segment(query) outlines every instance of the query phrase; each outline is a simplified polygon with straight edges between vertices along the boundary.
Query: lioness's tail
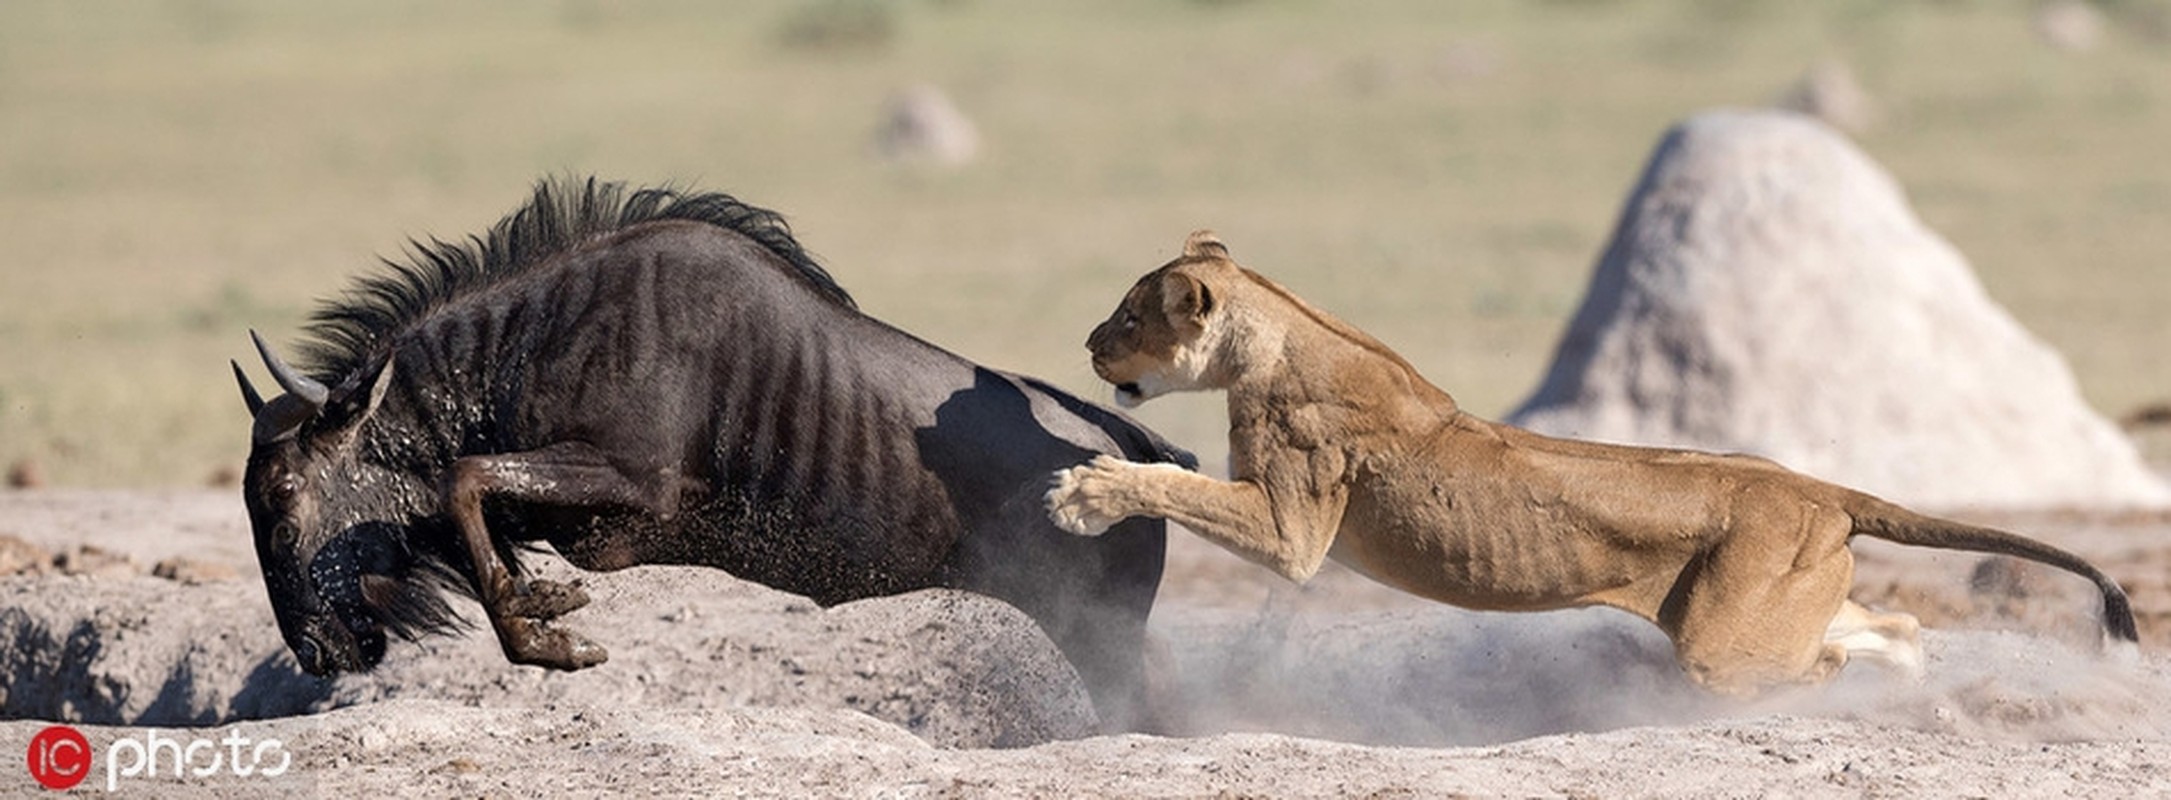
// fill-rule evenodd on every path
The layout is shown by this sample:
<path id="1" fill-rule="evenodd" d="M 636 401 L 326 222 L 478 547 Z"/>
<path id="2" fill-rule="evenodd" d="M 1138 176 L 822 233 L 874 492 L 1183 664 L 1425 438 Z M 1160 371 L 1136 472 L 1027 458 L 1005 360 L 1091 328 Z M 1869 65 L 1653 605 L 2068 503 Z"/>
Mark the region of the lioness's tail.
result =
<path id="1" fill-rule="evenodd" d="M 1906 545 L 2007 555 L 2035 561 L 2076 573 L 2090 580 L 2100 589 L 2103 599 L 2103 625 L 2113 637 L 2130 642 L 2138 641 L 2136 626 L 2128 597 L 2119 584 L 2084 559 L 2059 548 L 2015 534 L 1924 515 L 1867 495 L 1857 495 L 1847 509 L 1854 521 L 1853 532 Z"/>

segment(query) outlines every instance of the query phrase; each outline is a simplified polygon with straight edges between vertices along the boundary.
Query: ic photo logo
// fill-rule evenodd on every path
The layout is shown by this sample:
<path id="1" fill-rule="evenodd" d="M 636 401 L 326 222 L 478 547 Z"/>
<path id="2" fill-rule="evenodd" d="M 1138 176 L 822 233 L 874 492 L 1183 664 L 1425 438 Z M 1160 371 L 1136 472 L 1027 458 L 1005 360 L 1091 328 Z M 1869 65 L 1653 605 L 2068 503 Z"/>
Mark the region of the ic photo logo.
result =
<path id="1" fill-rule="evenodd" d="M 68 726 L 56 725 L 45 728 L 31 740 L 28 751 L 28 767 L 32 777 L 48 789 L 61 790 L 72 788 L 83 780 L 90 770 L 92 754 L 87 740 L 76 730 Z"/>
<path id="2" fill-rule="evenodd" d="M 220 739 L 191 738 L 184 741 L 147 728 L 138 736 L 122 736 L 106 746 L 103 759 L 106 792 L 117 791 L 121 778 L 202 778 L 221 773 L 274 778 L 287 773 L 293 757 L 278 739 L 250 739 L 236 728 Z M 46 727 L 31 739 L 27 751 L 27 767 L 32 778 L 49 790 L 68 790 L 84 782 L 99 761 L 84 734 L 64 724 Z"/>

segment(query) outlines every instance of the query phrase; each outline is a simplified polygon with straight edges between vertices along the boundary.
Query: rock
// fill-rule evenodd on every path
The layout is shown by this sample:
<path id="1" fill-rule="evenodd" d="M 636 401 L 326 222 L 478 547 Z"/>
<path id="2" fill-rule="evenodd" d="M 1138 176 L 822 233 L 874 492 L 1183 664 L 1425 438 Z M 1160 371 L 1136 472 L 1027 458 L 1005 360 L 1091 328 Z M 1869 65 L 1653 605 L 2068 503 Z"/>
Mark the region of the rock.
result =
<path id="1" fill-rule="evenodd" d="M 42 575 L 50 571 L 52 555 L 44 549 L 12 534 L 0 534 L 0 577 L 19 575 Z"/>
<path id="2" fill-rule="evenodd" d="M 931 591 L 867 600 L 807 613 L 808 601 L 697 567 L 639 567 L 584 577 L 594 601 L 562 623 L 611 649 L 609 662 L 574 674 L 508 664 L 488 631 L 393 644 L 385 662 L 370 672 L 321 680 L 302 673 L 286 652 L 261 583 L 229 579 L 191 584 L 140 576 L 13 578 L 0 586 L 0 717 L 103 724 L 198 725 L 308 713 L 396 699 L 439 699 L 477 706 L 516 704 L 622 708 L 729 709 L 750 705 L 858 710 L 946 747 L 1010 747 L 1091 735 L 1099 725 L 1082 683 L 1053 644 L 1024 613 L 987 597 L 956 591 Z M 538 555 L 538 568 L 569 578 L 570 568 Z"/>
<path id="3" fill-rule="evenodd" d="M 1007 604 L 963 591 L 930 590 L 838 606 L 828 613 L 851 642 L 843 645 L 852 677 L 891 687 L 879 696 L 842 694 L 838 704 L 899 724 L 930 742 L 975 747 L 1019 747 L 1095 734 L 1099 719 L 1073 668 L 1028 616 Z M 862 656 L 849 651 L 884 641 L 896 642 Z M 830 667 L 824 674 L 836 680 L 842 671 Z"/>
<path id="4" fill-rule="evenodd" d="M 904 162 L 929 162 L 940 165 L 951 166 L 967 163 L 977 156 L 980 140 L 976 127 L 956 107 L 942 91 L 930 85 L 917 85 L 900 92 L 891 99 L 883 124 L 877 133 L 876 150 L 885 159 Z"/>
<path id="5" fill-rule="evenodd" d="M 2102 13 L 2090 3 L 2079 0 L 2051 0 L 2038 6 L 2032 18 L 2032 26 L 2039 40 L 2057 49 L 2075 52 L 2089 51 L 2099 45 L 2103 37 L 2105 25 Z"/>
<path id="6" fill-rule="evenodd" d="M 1544 380 L 1508 421 L 1545 433 L 1593 439 L 1760 454 L 1803 472 L 1909 504 L 1939 508 L 2156 507 L 2171 505 L 2171 489 L 2147 470 L 2130 442 L 2084 402 L 2066 362 L 1989 298 L 1960 254 L 1916 218 L 1893 179 L 1829 127 L 1793 113 L 1722 111 L 1695 116 L 1666 133 L 1630 198 Z"/>
<path id="7" fill-rule="evenodd" d="M 562 623 L 610 648 L 610 661 L 572 675 L 507 664 L 487 632 L 394 645 L 384 665 L 369 674 L 341 677 L 326 705 L 337 707 L 400 698 L 454 699 L 473 704 L 610 702 L 625 705 L 682 708 L 761 706 L 850 708 L 903 727 L 937 745 L 958 747 L 1019 746 L 1092 734 L 1099 722 L 1075 672 L 1031 619 L 1004 603 L 965 592 L 933 590 L 815 609 L 803 598 L 746 583 L 707 568 L 647 566 L 583 577 L 594 602 Z"/>
<path id="8" fill-rule="evenodd" d="M 142 574 L 141 566 L 129 555 L 105 549 L 97 545 L 76 544 L 66 547 L 53 558 L 53 567 L 62 575 L 101 577 L 124 577 Z"/>
<path id="9" fill-rule="evenodd" d="M 2171 402 L 2160 401 L 2146 404 L 2133 409 L 2119 419 L 2120 428 L 2130 431 L 2137 431 L 2148 428 L 2171 427 Z"/>
<path id="10" fill-rule="evenodd" d="M 34 460 L 26 458 L 17 461 L 10 465 L 7 471 L 5 481 L 8 488 L 19 489 L 41 488 L 47 484 L 41 464 Z"/>
<path id="11" fill-rule="evenodd" d="M 214 488 L 239 488 L 243 476 L 241 470 L 231 465 L 221 465 L 213 468 L 206 478 L 205 485 Z"/>
<path id="12" fill-rule="evenodd" d="M 1854 134 L 1864 133 L 1871 128 L 1875 120 L 1875 110 L 1872 102 L 1845 62 L 1828 58 L 1812 66 L 1797 83 L 1779 96 L 1773 104 L 1775 108 L 1793 111 L 1815 117 L 1835 128 Z"/>
<path id="13" fill-rule="evenodd" d="M 139 576 L 94 578 L 54 576 L 0 580 L 0 675 L 9 676 L 0 692 L 0 717 L 104 724 L 195 725 L 298 713 L 329 688 L 299 672 L 287 658 L 259 587 L 253 594 L 235 590 L 237 583 L 179 590 L 170 582 Z"/>
<path id="14" fill-rule="evenodd" d="M 2051 571 L 2048 567 L 2014 558 L 2001 556 L 1992 556 L 1980 560 L 1972 571 L 1969 580 L 1970 590 L 1980 598 L 2000 602 L 2010 601 L 2023 602 L 2035 597 L 2050 594 L 2046 577 Z"/>
<path id="15" fill-rule="evenodd" d="M 2084 593 L 2061 591 L 2076 582 L 2065 582 L 2063 573 L 2043 565 L 2005 556 L 1992 556 L 1981 559 L 1971 571 L 1968 582 L 1970 601 L 1976 614 L 2012 620 L 2025 620 L 2033 616 L 2041 616 L 2046 608 L 2086 608 L 2090 599 Z"/>
<path id="16" fill-rule="evenodd" d="M 238 580 L 241 572 L 231 565 L 179 556 L 161 560 L 154 564 L 151 571 L 153 576 L 192 585 L 196 584 Z"/>

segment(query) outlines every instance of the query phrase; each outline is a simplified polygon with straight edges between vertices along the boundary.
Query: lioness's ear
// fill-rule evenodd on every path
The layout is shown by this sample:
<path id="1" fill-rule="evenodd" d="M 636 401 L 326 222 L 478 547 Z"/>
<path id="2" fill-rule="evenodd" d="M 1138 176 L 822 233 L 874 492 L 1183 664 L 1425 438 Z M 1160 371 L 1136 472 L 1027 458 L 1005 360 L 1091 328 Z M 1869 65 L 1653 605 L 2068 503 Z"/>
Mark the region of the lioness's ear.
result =
<path id="1" fill-rule="evenodd" d="M 1211 230 L 1202 229 L 1192 232 L 1183 245 L 1183 255 L 1188 258 L 1215 258 L 1228 259 L 1230 255 L 1227 248 Z"/>
<path id="2" fill-rule="evenodd" d="M 1162 284 L 1163 311 L 1172 319 L 1187 319 L 1201 322 L 1214 308 L 1215 298 L 1207 284 L 1193 276 L 1173 271 L 1165 277 Z"/>

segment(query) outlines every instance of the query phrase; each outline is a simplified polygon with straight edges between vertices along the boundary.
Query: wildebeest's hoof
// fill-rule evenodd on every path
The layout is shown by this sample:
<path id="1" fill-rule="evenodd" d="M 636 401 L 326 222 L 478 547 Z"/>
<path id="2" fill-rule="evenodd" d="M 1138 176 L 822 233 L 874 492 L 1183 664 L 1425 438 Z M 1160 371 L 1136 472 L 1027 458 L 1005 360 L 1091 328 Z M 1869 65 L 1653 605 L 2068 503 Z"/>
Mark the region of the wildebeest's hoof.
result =
<path id="1" fill-rule="evenodd" d="M 552 633 L 560 635 L 565 641 L 563 648 L 565 665 L 557 668 L 568 671 L 582 669 L 604 663 L 608 658 L 608 652 L 604 647 L 583 636 L 565 631 L 553 630 Z"/>
<path id="2" fill-rule="evenodd" d="M 508 619 L 501 640 L 509 660 L 515 663 L 566 671 L 573 671 L 597 665 L 608 659 L 607 649 L 583 636 L 563 629 L 547 626 L 540 619 Z"/>
<path id="3" fill-rule="evenodd" d="M 583 607 L 590 602 L 590 598 L 578 581 L 563 583 L 547 580 L 535 579 L 527 581 L 526 592 L 514 596 L 506 603 L 508 615 L 543 620 L 553 619 Z"/>

